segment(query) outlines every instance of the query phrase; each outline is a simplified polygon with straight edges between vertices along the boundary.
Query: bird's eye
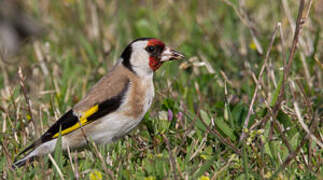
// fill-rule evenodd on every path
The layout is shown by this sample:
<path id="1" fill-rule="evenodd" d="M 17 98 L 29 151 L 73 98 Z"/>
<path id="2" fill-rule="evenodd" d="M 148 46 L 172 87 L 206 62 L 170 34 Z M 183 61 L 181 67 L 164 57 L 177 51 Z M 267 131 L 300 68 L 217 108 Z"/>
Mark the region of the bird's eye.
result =
<path id="1" fill-rule="evenodd" d="M 151 53 L 155 51 L 155 47 L 153 46 L 148 46 L 146 49 L 147 51 Z"/>

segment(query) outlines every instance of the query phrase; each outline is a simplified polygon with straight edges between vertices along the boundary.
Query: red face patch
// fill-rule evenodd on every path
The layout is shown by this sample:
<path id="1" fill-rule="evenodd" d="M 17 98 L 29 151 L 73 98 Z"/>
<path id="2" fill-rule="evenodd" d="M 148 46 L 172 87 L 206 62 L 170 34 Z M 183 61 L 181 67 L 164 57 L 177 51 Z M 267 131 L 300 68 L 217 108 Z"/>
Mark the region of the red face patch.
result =
<path id="1" fill-rule="evenodd" d="M 160 61 L 161 54 L 164 48 L 165 48 L 165 44 L 161 41 L 157 39 L 152 39 L 148 41 L 147 46 L 148 47 L 152 47 L 151 51 L 149 51 L 150 55 L 149 60 L 149 65 L 152 70 L 155 71 L 160 68 L 160 66 L 163 64 Z"/>
<path id="2" fill-rule="evenodd" d="M 165 44 L 161 41 L 157 39 L 151 39 L 150 41 L 149 39 L 147 46 L 160 46 L 165 47 Z"/>
<path id="3" fill-rule="evenodd" d="M 156 57 L 150 56 L 149 61 L 149 65 L 152 70 L 155 71 L 160 68 L 160 67 L 162 64 L 162 62 L 158 59 L 154 58 Z"/>

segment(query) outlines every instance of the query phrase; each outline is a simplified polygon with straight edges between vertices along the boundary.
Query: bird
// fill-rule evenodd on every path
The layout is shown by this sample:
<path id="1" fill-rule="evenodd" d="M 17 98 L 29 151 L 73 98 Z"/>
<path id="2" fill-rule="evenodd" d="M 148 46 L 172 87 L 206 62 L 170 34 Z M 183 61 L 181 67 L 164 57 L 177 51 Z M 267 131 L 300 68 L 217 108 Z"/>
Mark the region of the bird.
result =
<path id="1" fill-rule="evenodd" d="M 167 46 L 160 40 L 156 38 L 138 38 L 129 43 L 123 51 L 117 62 L 110 71 L 99 80 L 80 101 L 64 114 L 43 134 L 39 138 L 17 155 L 17 157 L 24 155 L 23 157 L 13 163 L 14 168 L 20 167 L 33 160 L 37 157 L 45 155 L 53 152 L 59 137 L 61 138 L 62 148 L 65 151 L 67 148 L 76 149 L 86 146 L 89 139 L 98 144 L 107 144 L 115 141 L 127 134 L 139 124 L 150 107 L 154 98 L 154 94 L 153 74 L 160 68 L 163 63 L 170 61 L 183 59 L 184 55 Z"/>

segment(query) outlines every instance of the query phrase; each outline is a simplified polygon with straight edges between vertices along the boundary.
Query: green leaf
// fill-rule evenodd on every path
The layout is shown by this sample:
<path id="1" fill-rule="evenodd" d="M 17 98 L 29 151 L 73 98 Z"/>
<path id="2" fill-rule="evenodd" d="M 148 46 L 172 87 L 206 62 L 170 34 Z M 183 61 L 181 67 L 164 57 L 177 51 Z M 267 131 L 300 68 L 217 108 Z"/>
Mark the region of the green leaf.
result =
<path id="1" fill-rule="evenodd" d="M 272 159 L 273 157 L 273 156 L 271 152 L 269 143 L 268 142 L 264 145 L 265 149 L 264 149 L 266 154 L 268 154 Z"/>
<path id="2" fill-rule="evenodd" d="M 285 128 L 289 128 L 289 130 L 287 130 L 287 135 L 289 136 L 293 136 L 298 132 L 298 128 L 294 126 L 296 125 L 295 124 L 287 114 L 280 110 L 279 110 L 277 115 L 277 119 L 284 127 Z"/>
<path id="3" fill-rule="evenodd" d="M 274 105 L 275 105 L 277 100 L 280 93 L 280 91 L 283 81 L 283 73 L 280 73 L 280 77 L 277 87 L 274 91 L 270 105 L 271 105 L 272 108 Z"/>
<path id="4" fill-rule="evenodd" d="M 241 103 L 242 104 L 239 104 L 235 105 L 233 109 L 231 114 L 232 114 L 233 121 L 235 122 L 235 127 L 242 127 L 244 120 L 247 114 L 248 109 L 245 105 Z"/>
<path id="5" fill-rule="evenodd" d="M 293 135 L 289 141 L 293 149 L 297 149 L 295 148 L 297 147 L 299 142 L 300 134 L 298 131 L 294 136 Z"/>
<path id="6" fill-rule="evenodd" d="M 242 157 L 244 170 L 245 174 L 245 179 L 249 179 L 249 165 L 248 160 L 247 147 L 245 146 L 247 146 L 244 142 L 243 145 L 243 152 L 242 150 L 243 154 Z"/>
<path id="7" fill-rule="evenodd" d="M 205 173 L 213 164 L 213 163 L 217 158 L 217 156 L 212 156 L 214 157 L 210 157 L 212 158 L 210 159 L 205 163 L 203 163 L 203 164 L 194 175 L 194 178 L 192 179 L 196 179 Z"/>
<path id="8" fill-rule="evenodd" d="M 234 141 L 236 140 L 236 136 L 235 136 L 233 131 L 227 124 L 223 119 L 221 116 L 220 118 L 216 118 L 215 122 L 214 120 L 216 126 L 226 135 L 229 137 L 230 137 L 231 140 Z"/>
<path id="9" fill-rule="evenodd" d="M 200 110 L 200 114 L 202 118 L 207 125 L 210 125 L 211 121 L 208 115 L 204 110 Z"/>
<path id="10" fill-rule="evenodd" d="M 62 169 L 63 167 L 63 163 L 64 165 L 63 161 L 62 148 L 62 142 L 61 127 L 59 131 L 59 136 L 57 138 L 54 154 L 54 159 L 56 162 L 59 168 Z"/>

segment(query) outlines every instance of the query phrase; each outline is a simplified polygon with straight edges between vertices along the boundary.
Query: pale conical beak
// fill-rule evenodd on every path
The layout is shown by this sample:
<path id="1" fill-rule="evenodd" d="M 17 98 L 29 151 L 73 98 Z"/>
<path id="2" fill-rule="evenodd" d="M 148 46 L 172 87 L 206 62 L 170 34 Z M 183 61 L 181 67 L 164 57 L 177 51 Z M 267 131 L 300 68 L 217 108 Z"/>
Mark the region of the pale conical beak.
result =
<path id="1" fill-rule="evenodd" d="M 162 52 L 161 57 L 161 62 L 164 62 L 172 60 L 179 60 L 184 58 L 184 55 L 174 50 L 167 47 L 166 47 L 164 51 Z"/>

